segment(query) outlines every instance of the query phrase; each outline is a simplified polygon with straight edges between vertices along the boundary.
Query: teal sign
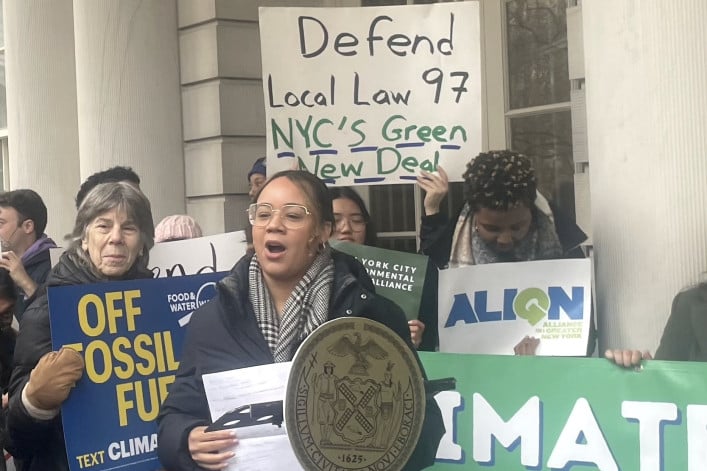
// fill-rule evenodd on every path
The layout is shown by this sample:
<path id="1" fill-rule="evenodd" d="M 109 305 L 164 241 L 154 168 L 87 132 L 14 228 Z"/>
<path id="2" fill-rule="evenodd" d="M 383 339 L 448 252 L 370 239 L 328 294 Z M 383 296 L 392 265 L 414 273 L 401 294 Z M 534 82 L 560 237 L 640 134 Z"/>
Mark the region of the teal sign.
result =
<path id="1" fill-rule="evenodd" d="M 623 369 L 603 359 L 581 358 L 555 358 L 419 353 L 429 378 L 453 376 L 457 378 L 457 390 L 440 393 L 436 398 L 442 410 L 447 431 L 438 450 L 436 465 L 429 469 L 444 471 L 497 469 L 502 471 L 533 470 L 671 471 L 676 470 L 698 471 L 707 469 L 707 364 L 648 361 L 641 370 Z"/>
<path id="2" fill-rule="evenodd" d="M 337 241 L 329 241 L 331 246 L 335 249 L 355 257 L 364 265 L 375 286 L 376 293 L 381 295 L 391 300 L 401 307 L 408 319 L 417 319 L 419 311 L 428 262 L 427 256 L 384 249 L 353 243 Z"/>

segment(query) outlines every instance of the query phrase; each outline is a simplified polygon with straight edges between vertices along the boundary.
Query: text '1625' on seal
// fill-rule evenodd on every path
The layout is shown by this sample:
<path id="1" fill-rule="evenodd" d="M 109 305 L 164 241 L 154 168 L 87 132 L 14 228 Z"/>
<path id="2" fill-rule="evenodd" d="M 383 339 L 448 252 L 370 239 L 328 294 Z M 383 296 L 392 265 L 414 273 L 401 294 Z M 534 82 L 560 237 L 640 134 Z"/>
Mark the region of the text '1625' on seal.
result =
<path id="1" fill-rule="evenodd" d="M 414 353 L 397 334 L 385 326 L 369 319 L 348 317 L 334 320 L 323 324 L 303 342 L 295 356 L 287 387 L 285 414 L 289 437 L 297 458 L 305 469 L 350 470 L 400 470 L 406 463 L 418 442 L 425 414 L 425 394 L 423 377 Z"/>

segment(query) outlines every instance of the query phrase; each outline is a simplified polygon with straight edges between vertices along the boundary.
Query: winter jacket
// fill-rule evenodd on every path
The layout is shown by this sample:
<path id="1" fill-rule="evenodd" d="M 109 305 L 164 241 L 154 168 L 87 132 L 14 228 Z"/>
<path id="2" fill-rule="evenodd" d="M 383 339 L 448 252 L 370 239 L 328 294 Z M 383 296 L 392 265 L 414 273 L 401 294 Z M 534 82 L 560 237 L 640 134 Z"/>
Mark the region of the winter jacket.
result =
<path id="1" fill-rule="evenodd" d="M 38 420 L 29 415 L 21 400 L 22 391 L 29 380 L 30 373 L 42 356 L 52 350 L 47 291 L 46 287 L 87 284 L 109 281 L 99 278 L 86 267 L 82 266 L 72 251 L 66 251 L 50 273 L 45 287 L 37 290 L 30 302 L 20 323 L 20 328 L 15 347 L 14 366 L 9 388 L 8 428 L 11 444 L 9 451 L 22 462 L 22 467 L 17 471 L 61 471 L 69 469 L 67 460 L 60 414 L 49 420 Z M 152 274 L 148 271 L 133 267 L 122 279 L 151 278 Z"/>
<path id="2" fill-rule="evenodd" d="M 30 278 L 40 287 L 46 282 L 51 269 L 50 249 L 56 247 L 55 242 L 44 234 L 31 245 L 21 258 L 24 269 Z M 15 314 L 18 320 L 21 320 L 24 312 L 30 300 L 26 298 L 25 293 L 17 287 L 17 301 L 15 307 Z"/>
<path id="3" fill-rule="evenodd" d="M 428 216 L 423 216 L 420 231 L 420 252 L 429 256 L 432 263 L 428 267 L 428 271 L 422 303 L 426 306 L 426 318 L 422 319 L 426 326 L 433 325 L 435 330 L 429 332 L 423 339 L 422 349 L 431 350 L 439 345 L 437 328 L 438 316 L 437 310 L 438 296 L 437 282 L 438 278 L 438 269 L 446 269 L 449 262 L 453 236 L 457 221 L 459 217 L 460 210 L 450 222 L 446 214 L 440 213 Z M 586 234 L 569 218 L 549 203 L 553 216 L 556 232 L 563 250 L 563 258 L 584 258 L 585 256 L 579 245 L 587 239 Z M 597 334 L 593 310 L 591 310 L 590 329 L 587 350 L 587 356 L 591 356 L 595 349 Z"/>
<path id="4" fill-rule="evenodd" d="M 2 388 L 2 393 L 6 392 L 12 370 L 12 360 L 16 336 L 16 332 L 10 327 L 0 330 L 0 385 Z M 0 411 L 0 448 L 6 449 L 9 442 L 7 431 L 6 421 L 7 411 L 4 409 Z M 0 462 L 0 471 L 4 470 L 4 458 Z"/>
<path id="5" fill-rule="evenodd" d="M 655 358 L 661 360 L 688 361 L 707 361 L 707 284 L 702 284 L 681 292 L 675 296 L 672 305 L 671 314 L 664 329 L 660 344 L 655 354 Z"/>
<path id="6" fill-rule="evenodd" d="M 443 269 L 448 265 L 454 232 L 461 209 L 450 222 L 446 214 L 441 212 L 433 215 L 422 217 L 420 232 L 421 253 L 428 255 L 438 268 Z M 580 246 L 587 238 L 586 234 L 569 218 L 550 205 L 552 211 L 556 232 L 563 250 L 563 258 L 585 258 Z"/>
<path id="7" fill-rule="evenodd" d="M 248 273 L 251 257 L 246 256 L 237 263 L 227 277 L 218 284 L 216 297 L 193 313 L 187 332 L 179 370 L 158 418 L 158 453 L 163 464 L 168 471 L 190 471 L 200 469 L 191 458 L 188 448 L 188 435 L 193 428 L 211 424 L 210 415 L 202 381 L 203 374 L 274 363 L 273 356 L 259 326 L 252 306 L 249 300 Z M 408 327 L 403 313 L 399 307 L 390 301 L 375 294 L 373 285 L 363 266 L 352 257 L 332 250 L 335 267 L 334 280 L 330 300 L 329 319 L 350 316 L 366 317 L 387 325 L 411 346 Z M 422 435 L 407 469 L 420 469 L 432 465 L 444 428 L 440 411 L 433 398 L 427 401 Z"/>

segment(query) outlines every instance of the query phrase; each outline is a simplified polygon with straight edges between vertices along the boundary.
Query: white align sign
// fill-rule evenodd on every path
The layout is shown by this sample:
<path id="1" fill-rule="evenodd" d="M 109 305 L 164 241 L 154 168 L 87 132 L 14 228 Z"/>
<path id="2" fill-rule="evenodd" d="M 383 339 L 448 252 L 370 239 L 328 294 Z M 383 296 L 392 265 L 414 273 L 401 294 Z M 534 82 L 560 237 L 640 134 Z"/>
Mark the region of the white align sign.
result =
<path id="1" fill-rule="evenodd" d="M 591 261 L 587 259 L 570 259 L 476 265 L 441 270 L 439 276 L 438 318 L 440 352 L 460 353 L 513 354 L 515 345 L 527 335 L 540 339 L 537 355 L 563 355 L 582 356 L 586 354 L 590 326 L 591 302 Z"/>

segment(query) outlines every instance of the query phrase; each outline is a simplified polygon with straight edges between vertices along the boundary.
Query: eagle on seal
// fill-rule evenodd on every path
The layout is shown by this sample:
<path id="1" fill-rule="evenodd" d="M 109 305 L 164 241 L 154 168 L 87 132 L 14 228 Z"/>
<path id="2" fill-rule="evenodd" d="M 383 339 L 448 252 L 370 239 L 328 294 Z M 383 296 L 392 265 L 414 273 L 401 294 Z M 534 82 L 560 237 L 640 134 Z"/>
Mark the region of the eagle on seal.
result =
<path id="1" fill-rule="evenodd" d="M 354 341 L 346 334 L 328 348 L 329 353 L 339 357 L 354 356 L 355 360 L 349 371 L 350 374 L 363 375 L 368 376 L 367 370 L 371 365 L 366 356 L 379 360 L 385 359 L 388 355 L 386 351 L 374 340 L 367 340 L 363 343 L 361 334 L 357 332 L 353 333 Z"/>

